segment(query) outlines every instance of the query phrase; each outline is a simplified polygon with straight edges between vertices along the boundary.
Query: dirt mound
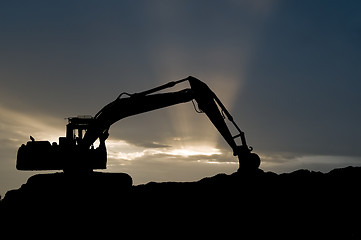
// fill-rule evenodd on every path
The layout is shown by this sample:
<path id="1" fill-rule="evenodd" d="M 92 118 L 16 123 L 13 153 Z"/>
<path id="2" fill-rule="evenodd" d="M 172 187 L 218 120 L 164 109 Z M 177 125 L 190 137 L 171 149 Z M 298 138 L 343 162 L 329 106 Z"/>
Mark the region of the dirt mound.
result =
<path id="1" fill-rule="evenodd" d="M 310 239 L 330 238 L 353 239 L 360 238 L 361 197 L 359 192 L 361 180 L 361 166 L 333 170 L 327 173 L 299 170 L 291 173 L 277 174 L 260 170 L 252 173 L 234 173 L 230 175 L 222 174 L 202 179 L 196 182 L 167 182 L 159 183 L 151 182 L 144 185 L 132 186 L 131 176 L 123 173 L 95 173 L 85 176 L 67 176 L 62 173 L 34 175 L 20 189 L 9 191 L 1 203 L 2 218 L 17 225 L 21 223 L 32 230 L 36 226 L 45 226 L 49 228 L 74 230 L 73 226 L 77 226 L 81 223 L 87 226 L 85 233 L 91 233 L 92 229 L 107 229 L 111 227 L 119 228 L 134 235 L 147 233 L 154 236 L 169 231 L 179 235 L 196 234 L 203 236 L 225 235 L 233 236 L 237 235 L 257 237 L 282 237 L 286 238 L 303 237 Z M 39 219 L 35 222 L 30 220 L 35 215 Z M 18 222 L 25 217 L 29 221 Z"/>

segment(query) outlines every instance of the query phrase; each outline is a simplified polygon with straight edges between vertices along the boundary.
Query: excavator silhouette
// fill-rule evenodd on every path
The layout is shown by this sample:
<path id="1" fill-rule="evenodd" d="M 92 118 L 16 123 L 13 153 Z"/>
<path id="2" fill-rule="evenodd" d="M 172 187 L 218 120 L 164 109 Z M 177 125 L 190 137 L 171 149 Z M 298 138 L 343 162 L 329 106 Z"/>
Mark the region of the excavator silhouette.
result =
<path id="1" fill-rule="evenodd" d="M 124 92 L 119 95 L 115 100 L 104 107 L 93 117 L 89 116 L 81 116 L 68 118 L 68 123 L 66 127 L 66 137 L 59 137 L 59 145 L 55 142 L 51 144 L 49 141 L 36 141 L 32 136 L 30 141 L 23 145 L 18 149 L 16 168 L 19 170 L 61 170 L 74 173 L 85 172 L 91 172 L 95 169 L 106 169 L 107 155 L 105 141 L 109 135 L 108 131 L 111 125 L 124 118 L 146 112 L 182 103 L 189 102 L 195 100 L 200 111 L 205 113 L 232 149 L 234 156 L 238 156 L 239 160 L 239 170 L 240 172 L 257 170 L 260 164 L 260 159 L 258 155 L 251 152 L 253 148 L 247 146 L 244 132 L 241 131 L 226 108 L 212 90 L 203 82 L 196 78 L 191 76 L 177 81 L 173 81 L 155 88 L 142 92 L 131 94 Z M 155 93 L 174 86 L 185 81 L 189 82 L 190 87 L 176 92 L 160 93 Z M 224 120 L 226 117 L 234 126 L 238 133 L 233 137 Z M 99 138 L 100 145 L 95 150 L 93 144 Z M 235 138 L 240 138 L 242 145 L 237 145 Z"/>

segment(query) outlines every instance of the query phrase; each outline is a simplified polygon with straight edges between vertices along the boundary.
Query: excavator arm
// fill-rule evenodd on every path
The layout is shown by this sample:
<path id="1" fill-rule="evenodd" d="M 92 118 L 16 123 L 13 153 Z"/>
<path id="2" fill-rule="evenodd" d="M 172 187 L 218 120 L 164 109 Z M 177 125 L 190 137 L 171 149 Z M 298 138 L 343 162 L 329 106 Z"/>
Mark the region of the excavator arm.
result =
<path id="1" fill-rule="evenodd" d="M 251 154 L 252 148 L 248 148 L 244 134 L 234 121 L 232 116 L 213 91 L 203 82 L 196 78 L 190 76 L 186 78 L 176 81 L 170 82 L 161 86 L 142 92 L 133 94 L 123 93 L 118 96 L 118 98 L 101 109 L 94 117 L 94 123 L 87 131 L 82 142 L 83 148 L 89 148 L 100 136 L 108 131 L 111 125 L 120 120 L 127 117 L 170 106 L 195 100 L 198 104 L 198 108 L 207 115 L 210 120 L 231 148 L 232 148 L 234 157 L 238 155 L 242 168 L 258 168 L 260 162 L 259 157 L 255 154 Z M 162 93 L 155 93 L 174 86 L 185 81 L 189 81 L 190 87 L 176 92 Z M 224 120 L 224 114 L 235 127 L 240 132 L 233 137 Z M 234 139 L 240 137 L 242 145 L 239 147 Z M 121 97 L 126 94 L 128 97 Z M 249 162 L 252 161 L 251 166 Z"/>

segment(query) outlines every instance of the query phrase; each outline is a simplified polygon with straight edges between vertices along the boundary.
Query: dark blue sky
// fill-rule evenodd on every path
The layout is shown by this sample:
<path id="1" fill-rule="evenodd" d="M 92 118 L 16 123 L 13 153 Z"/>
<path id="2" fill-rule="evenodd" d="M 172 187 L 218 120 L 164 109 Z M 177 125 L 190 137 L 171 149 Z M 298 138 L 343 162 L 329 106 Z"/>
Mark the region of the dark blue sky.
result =
<path id="1" fill-rule="evenodd" d="M 136 92 L 192 75 L 206 82 L 224 102 L 247 135 L 249 142 L 264 159 L 262 167 L 266 170 L 286 171 L 301 167 L 324 171 L 336 166 L 361 163 L 361 113 L 360 109 L 361 97 L 361 5 L 359 1 L 235 1 L 1 1 L 0 6 L 0 121 L 1 163 L 0 182 L 9 182 L 4 189 L 18 185 L 26 178 L 14 169 L 17 148 L 31 135 L 40 140 L 64 135 L 65 117 L 83 114 L 93 114 L 123 91 Z M 111 128 L 109 170 L 129 171 L 136 183 L 152 180 L 190 180 L 221 171 L 233 172 L 237 164 L 201 164 L 196 162 L 231 162 L 236 160 L 226 154 L 230 150 L 205 117 L 194 114 L 192 104 L 138 116 L 118 123 Z M 206 145 L 220 153 L 210 157 L 202 153 L 186 157 L 178 154 L 181 147 L 191 152 L 191 147 L 201 149 Z M 116 155 L 119 148 L 128 155 Z M 171 146 L 162 150 L 159 146 Z"/>

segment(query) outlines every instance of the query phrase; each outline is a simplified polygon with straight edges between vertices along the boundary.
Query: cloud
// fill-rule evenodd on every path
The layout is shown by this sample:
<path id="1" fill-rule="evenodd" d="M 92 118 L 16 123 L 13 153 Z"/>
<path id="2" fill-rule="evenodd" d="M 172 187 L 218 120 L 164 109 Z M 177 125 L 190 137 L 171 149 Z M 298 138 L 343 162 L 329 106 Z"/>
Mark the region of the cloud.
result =
<path id="1" fill-rule="evenodd" d="M 144 146 L 135 145 L 124 140 L 117 140 L 113 138 L 107 141 L 108 157 L 108 169 L 105 171 L 120 172 L 126 172 L 131 175 L 135 184 L 145 183 L 151 181 L 192 181 L 200 179 L 206 176 L 211 176 L 220 172 L 232 173 L 238 169 L 238 159 L 229 152 L 226 152 L 211 145 L 205 145 L 201 142 L 197 143 L 193 142 L 190 143 L 179 138 L 171 139 L 173 140 L 159 144 L 167 146 L 163 148 L 158 146 L 159 142 L 156 148 L 148 148 Z"/>
<path id="2" fill-rule="evenodd" d="M 172 146 L 164 144 L 163 144 L 156 142 L 152 142 L 150 143 L 142 143 L 140 146 L 147 148 L 168 148 Z"/>
<path id="3" fill-rule="evenodd" d="M 132 176 L 134 184 L 139 184 L 146 183 L 150 181 L 195 181 L 207 176 L 211 176 L 221 172 L 231 173 L 237 170 L 238 166 L 238 163 L 222 163 L 216 160 L 221 156 L 220 154 L 206 155 L 202 154 L 194 155 L 178 155 L 173 152 L 170 153 L 149 149 L 141 152 L 142 154 L 132 160 L 118 159 L 108 159 L 108 167 L 107 171 L 122 172 L 126 172 Z"/>
<path id="4" fill-rule="evenodd" d="M 263 162 L 270 163 L 280 164 L 288 162 L 294 160 L 303 156 L 302 154 L 298 154 L 293 152 L 275 152 L 267 153 L 268 152 L 260 154 L 260 158 L 261 158 Z"/>

